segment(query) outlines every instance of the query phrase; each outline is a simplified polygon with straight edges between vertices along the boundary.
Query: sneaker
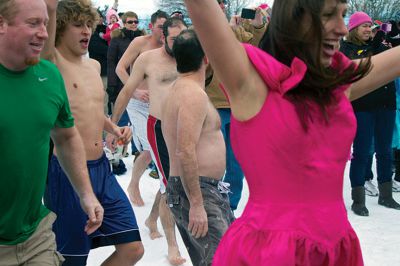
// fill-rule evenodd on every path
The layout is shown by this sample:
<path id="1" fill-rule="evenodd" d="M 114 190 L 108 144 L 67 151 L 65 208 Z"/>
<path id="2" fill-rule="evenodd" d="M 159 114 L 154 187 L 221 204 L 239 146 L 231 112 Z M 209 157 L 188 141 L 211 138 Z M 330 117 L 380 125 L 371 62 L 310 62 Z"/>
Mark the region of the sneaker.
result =
<path id="1" fill-rule="evenodd" d="M 395 180 L 393 180 L 392 187 L 392 192 L 400 192 L 400 182 L 399 182 Z"/>
<path id="2" fill-rule="evenodd" d="M 119 163 L 114 166 L 113 164 L 112 169 L 112 171 L 114 175 L 122 175 L 126 173 L 127 171 L 126 167 L 123 161 L 121 160 L 119 160 Z"/>
<path id="3" fill-rule="evenodd" d="M 367 181 L 366 181 L 364 186 L 365 188 L 365 194 L 369 196 L 376 197 L 380 194 L 379 193 L 378 190 L 376 186 L 372 181 L 373 180 L 369 180 Z"/>

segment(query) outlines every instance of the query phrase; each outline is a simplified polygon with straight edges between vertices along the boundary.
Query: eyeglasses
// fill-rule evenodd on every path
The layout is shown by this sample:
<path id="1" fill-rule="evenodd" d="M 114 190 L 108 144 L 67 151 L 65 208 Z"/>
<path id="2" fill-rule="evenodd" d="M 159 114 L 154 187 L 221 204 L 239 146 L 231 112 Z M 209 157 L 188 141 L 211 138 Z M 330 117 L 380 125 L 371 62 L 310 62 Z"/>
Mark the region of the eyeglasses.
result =
<path id="1" fill-rule="evenodd" d="M 134 24 L 132 23 L 137 24 L 140 22 L 137 20 L 130 20 L 125 22 L 128 24 Z"/>

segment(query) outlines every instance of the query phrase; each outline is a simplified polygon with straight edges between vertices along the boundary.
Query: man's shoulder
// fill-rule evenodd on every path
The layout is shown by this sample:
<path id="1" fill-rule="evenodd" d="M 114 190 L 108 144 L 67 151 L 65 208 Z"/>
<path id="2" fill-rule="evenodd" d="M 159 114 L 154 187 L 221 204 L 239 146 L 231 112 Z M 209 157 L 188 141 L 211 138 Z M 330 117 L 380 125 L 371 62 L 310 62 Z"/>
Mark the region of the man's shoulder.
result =
<path id="1" fill-rule="evenodd" d="M 139 36 L 133 39 L 130 45 L 135 47 L 135 48 L 139 49 L 143 47 L 147 44 L 150 39 L 149 37 L 151 36 L 147 35 L 144 35 L 146 36 Z"/>
<path id="2" fill-rule="evenodd" d="M 151 56 L 159 58 L 159 57 L 164 55 L 162 51 L 164 48 L 162 47 L 160 48 L 158 48 L 146 50 L 141 53 L 142 54 L 147 56 Z"/>
<path id="3" fill-rule="evenodd" d="M 96 68 L 100 67 L 100 62 L 97 61 L 97 60 L 90 58 L 86 58 L 84 59 L 85 63 L 86 63 L 90 66 L 96 67 Z"/>
<path id="4" fill-rule="evenodd" d="M 174 86 L 178 93 L 184 96 L 188 96 L 188 99 L 198 98 L 202 98 L 206 97 L 207 99 L 207 95 L 204 89 L 196 82 L 190 79 L 186 78 L 178 78 L 175 83 Z"/>
<path id="5" fill-rule="evenodd" d="M 52 70 L 58 71 L 58 70 L 55 64 L 52 62 L 48 60 L 44 59 L 40 59 L 39 63 L 36 65 L 35 66 L 35 67 L 51 69 Z"/>
<path id="6" fill-rule="evenodd" d="M 158 58 L 160 56 L 160 52 L 159 49 L 153 49 L 149 50 L 145 50 L 139 54 L 138 59 L 141 58 L 141 60 L 147 60 L 151 58 Z M 152 61 L 154 61 L 153 59 Z"/>

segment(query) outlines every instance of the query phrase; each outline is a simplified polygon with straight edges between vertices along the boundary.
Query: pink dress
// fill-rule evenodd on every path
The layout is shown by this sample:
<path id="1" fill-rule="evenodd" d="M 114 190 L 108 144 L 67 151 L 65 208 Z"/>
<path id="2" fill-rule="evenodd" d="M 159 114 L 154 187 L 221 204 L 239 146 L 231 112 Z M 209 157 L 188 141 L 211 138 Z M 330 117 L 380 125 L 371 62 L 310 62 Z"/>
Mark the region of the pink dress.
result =
<path id="1" fill-rule="evenodd" d="M 248 202 L 242 216 L 233 223 L 222 239 L 214 257 L 213 264 L 226 266 L 241 265 L 268 266 L 321 265 L 354 266 L 363 265 L 362 255 L 358 239 L 348 220 L 342 195 L 344 168 L 349 157 L 351 145 L 356 131 L 356 121 L 349 101 L 344 94 L 345 86 L 336 89 L 334 93 L 338 103 L 328 108 L 329 122 L 328 125 L 315 105 L 311 109 L 313 120 L 308 123 L 308 132 L 304 131 L 293 104 L 285 97 L 285 93 L 297 85 L 302 79 L 306 70 L 306 65 L 295 57 L 290 68 L 282 64 L 266 53 L 255 47 L 244 45 L 248 56 L 269 89 L 264 105 L 256 116 L 245 122 L 241 122 L 232 117 L 231 124 L 231 141 L 234 152 L 245 174 L 249 186 L 250 194 Z M 332 67 L 342 68 L 349 65 L 351 61 L 338 52 L 333 59 Z"/>

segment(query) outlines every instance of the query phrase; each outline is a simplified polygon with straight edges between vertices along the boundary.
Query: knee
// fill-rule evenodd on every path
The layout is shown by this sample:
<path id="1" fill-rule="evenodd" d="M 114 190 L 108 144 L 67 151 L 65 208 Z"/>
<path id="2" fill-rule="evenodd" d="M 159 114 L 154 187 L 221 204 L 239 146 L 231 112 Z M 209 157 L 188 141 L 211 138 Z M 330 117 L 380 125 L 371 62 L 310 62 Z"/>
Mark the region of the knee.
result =
<path id="1" fill-rule="evenodd" d="M 146 162 L 147 163 L 149 164 L 152 160 L 151 156 L 150 151 L 143 151 L 143 158 Z"/>
<path id="2" fill-rule="evenodd" d="M 132 243 L 121 245 L 124 246 L 120 248 L 116 248 L 120 256 L 124 258 L 124 261 L 129 262 L 129 265 L 133 265 L 137 262 L 143 257 L 144 253 L 144 248 L 142 242 L 138 241 Z"/>

